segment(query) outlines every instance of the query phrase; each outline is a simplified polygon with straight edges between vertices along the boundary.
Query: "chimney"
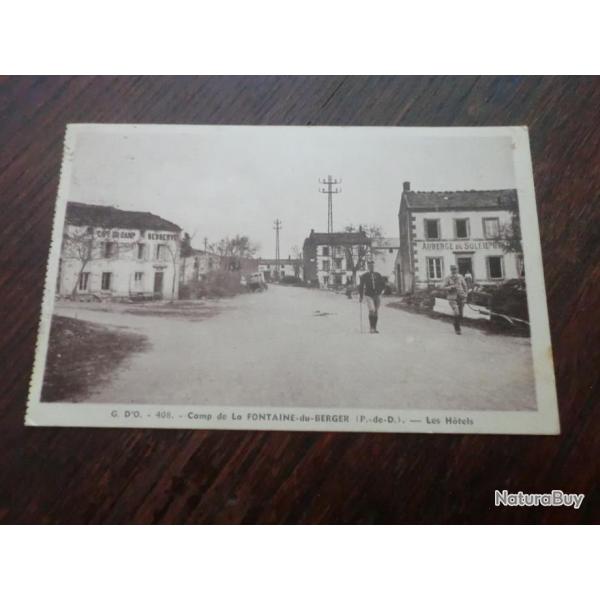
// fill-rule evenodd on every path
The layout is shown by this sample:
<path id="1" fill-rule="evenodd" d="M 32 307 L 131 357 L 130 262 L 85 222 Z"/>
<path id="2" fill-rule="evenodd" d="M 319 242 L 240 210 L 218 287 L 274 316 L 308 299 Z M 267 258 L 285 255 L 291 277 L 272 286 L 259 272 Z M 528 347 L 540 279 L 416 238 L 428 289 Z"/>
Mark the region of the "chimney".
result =
<path id="1" fill-rule="evenodd" d="M 314 233 L 314 229 L 311 229 L 311 235 L 315 234 Z"/>
<path id="2" fill-rule="evenodd" d="M 404 183 L 403 181 L 403 191 L 406 192 L 410 191 L 410 183 L 409 181 L 405 181 Z"/>

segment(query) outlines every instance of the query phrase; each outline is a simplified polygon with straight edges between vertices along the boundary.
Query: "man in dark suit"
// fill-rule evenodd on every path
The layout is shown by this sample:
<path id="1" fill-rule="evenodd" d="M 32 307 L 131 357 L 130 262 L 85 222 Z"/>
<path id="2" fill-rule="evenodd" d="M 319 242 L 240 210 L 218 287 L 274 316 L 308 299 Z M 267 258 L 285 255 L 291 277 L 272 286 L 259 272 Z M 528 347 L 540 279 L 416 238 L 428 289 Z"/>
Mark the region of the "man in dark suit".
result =
<path id="1" fill-rule="evenodd" d="M 385 287 L 385 282 L 382 276 L 378 273 L 374 271 L 374 261 L 370 259 L 367 261 L 368 271 L 360 277 L 359 290 L 359 300 L 362 304 L 363 297 L 366 297 L 369 314 L 370 333 L 379 333 L 377 329 L 378 311 L 381 301 L 381 295 Z"/>

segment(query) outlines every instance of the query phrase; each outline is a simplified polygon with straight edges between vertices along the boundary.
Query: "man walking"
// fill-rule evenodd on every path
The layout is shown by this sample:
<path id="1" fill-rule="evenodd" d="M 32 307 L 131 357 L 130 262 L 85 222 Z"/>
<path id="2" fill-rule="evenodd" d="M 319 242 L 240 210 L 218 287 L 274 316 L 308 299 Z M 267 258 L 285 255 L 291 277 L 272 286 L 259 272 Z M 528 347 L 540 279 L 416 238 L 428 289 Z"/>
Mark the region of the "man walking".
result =
<path id="1" fill-rule="evenodd" d="M 368 267 L 368 271 L 360 277 L 359 290 L 359 302 L 363 302 L 363 297 L 366 297 L 369 314 L 370 333 L 379 333 L 377 329 L 378 311 L 381 301 L 381 295 L 385 287 L 385 283 L 383 277 L 378 273 L 374 271 L 374 261 L 370 258 L 367 262 Z"/>
<path id="2" fill-rule="evenodd" d="M 447 291 L 447 298 L 454 315 L 454 328 L 457 335 L 461 335 L 461 322 L 463 315 L 464 304 L 467 298 L 468 288 L 465 280 L 463 276 L 459 274 L 456 265 L 450 267 L 451 273 L 444 281 L 442 288 Z"/>

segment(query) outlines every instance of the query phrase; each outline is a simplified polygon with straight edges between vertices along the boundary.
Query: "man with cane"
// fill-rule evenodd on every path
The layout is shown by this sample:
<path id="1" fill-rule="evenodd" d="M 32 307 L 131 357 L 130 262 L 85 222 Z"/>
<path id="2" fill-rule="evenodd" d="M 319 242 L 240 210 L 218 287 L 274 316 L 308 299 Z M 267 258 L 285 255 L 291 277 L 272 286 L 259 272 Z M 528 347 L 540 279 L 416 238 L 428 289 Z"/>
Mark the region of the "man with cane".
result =
<path id="1" fill-rule="evenodd" d="M 366 297 L 367 305 L 369 313 L 370 333 L 379 333 L 377 329 L 378 311 L 381 301 L 381 295 L 385 287 L 385 282 L 382 276 L 378 273 L 374 271 L 374 260 L 370 258 L 367 262 L 368 267 L 368 271 L 360 277 L 359 290 L 359 302 L 363 303 L 363 297 Z M 361 331 L 362 329 L 362 306 L 361 308 Z"/>

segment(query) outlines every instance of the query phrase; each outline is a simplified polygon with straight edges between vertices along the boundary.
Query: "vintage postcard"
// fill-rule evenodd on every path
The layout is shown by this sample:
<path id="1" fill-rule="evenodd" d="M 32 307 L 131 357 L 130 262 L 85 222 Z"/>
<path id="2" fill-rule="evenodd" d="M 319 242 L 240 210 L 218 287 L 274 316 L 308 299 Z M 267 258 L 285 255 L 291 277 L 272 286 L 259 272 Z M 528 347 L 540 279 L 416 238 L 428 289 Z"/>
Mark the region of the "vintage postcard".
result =
<path id="1" fill-rule="evenodd" d="M 77 124 L 68 125 L 26 423 L 35 426 L 70 426 L 548 434 L 560 433 L 528 133 L 525 127 L 451 128 L 228 126 L 116 125 Z"/>

